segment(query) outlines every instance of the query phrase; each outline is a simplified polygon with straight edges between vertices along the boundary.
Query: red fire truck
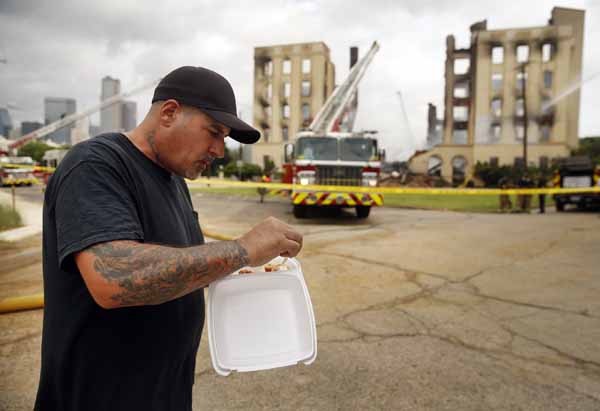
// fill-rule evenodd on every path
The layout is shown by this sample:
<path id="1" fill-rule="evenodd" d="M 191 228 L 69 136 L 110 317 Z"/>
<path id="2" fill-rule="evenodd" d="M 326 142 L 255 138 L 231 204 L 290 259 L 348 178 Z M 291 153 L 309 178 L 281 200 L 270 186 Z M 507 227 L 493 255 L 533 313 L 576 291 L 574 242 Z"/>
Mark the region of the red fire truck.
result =
<path id="1" fill-rule="evenodd" d="M 305 217 L 309 207 L 321 206 L 354 207 L 358 218 L 368 218 L 372 206 L 379 206 L 383 204 L 382 194 L 336 191 L 334 186 L 352 186 L 377 187 L 381 166 L 380 154 L 373 133 L 331 133 L 321 136 L 310 133 L 299 133 L 295 145 L 288 145 L 284 167 L 283 183 L 295 184 L 291 194 L 294 216 L 298 218 Z M 309 185 L 332 186 L 332 190 L 313 190 L 302 188 Z"/>

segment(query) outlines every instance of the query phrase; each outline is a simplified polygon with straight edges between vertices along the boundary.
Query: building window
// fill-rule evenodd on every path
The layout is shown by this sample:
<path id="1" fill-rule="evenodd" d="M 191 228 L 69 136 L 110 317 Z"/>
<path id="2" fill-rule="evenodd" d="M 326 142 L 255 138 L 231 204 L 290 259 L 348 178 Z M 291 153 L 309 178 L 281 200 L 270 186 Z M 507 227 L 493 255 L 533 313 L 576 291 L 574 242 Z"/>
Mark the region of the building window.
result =
<path id="1" fill-rule="evenodd" d="M 503 81 L 502 74 L 500 73 L 493 73 L 492 76 L 492 89 L 496 92 L 498 92 L 502 90 L 502 79 Z"/>
<path id="2" fill-rule="evenodd" d="M 455 185 L 463 183 L 465 179 L 466 175 L 466 170 L 467 162 L 465 158 L 461 156 L 457 156 L 452 159 L 452 181 Z"/>
<path id="3" fill-rule="evenodd" d="M 492 48 L 492 64 L 503 64 L 504 52 L 504 48 L 501 46 L 495 46 L 493 47 Z"/>
<path id="4" fill-rule="evenodd" d="M 547 169 L 549 164 L 549 160 L 547 156 L 541 156 L 539 159 L 539 165 L 541 169 Z"/>
<path id="5" fill-rule="evenodd" d="M 290 74 L 291 72 L 291 61 L 288 59 L 287 59 L 283 61 L 283 73 L 286 74 Z"/>
<path id="6" fill-rule="evenodd" d="M 542 125 L 540 128 L 540 138 L 541 142 L 546 142 L 550 141 L 551 130 L 551 126 L 549 125 Z"/>
<path id="7" fill-rule="evenodd" d="M 306 103 L 302 105 L 302 112 L 303 120 L 307 120 L 310 119 L 310 108 L 309 104 L 306 104 Z"/>
<path id="8" fill-rule="evenodd" d="M 302 64 L 302 73 L 306 74 L 311 72 L 311 60 L 309 59 L 303 59 Z"/>
<path id="9" fill-rule="evenodd" d="M 302 82 L 302 95 L 303 97 L 310 96 L 310 81 L 305 81 L 307 80 L 303 81 Z"/>
<path id="10" fill-rule="evenodd" d="M 498 167 L 499 163 L 499 158 L 497 157 L 491 157 L 490 160 L 490 166 L 493 167 Z"/>
<path id="11" fill-rule="evenodd" d="M 434 155 L 428 158 L 428 170 L 427 174 L 430 176 L 441 176 L 442 160 L 439 156 Z"/>
<path id="12" fill-rule="evenodd" d="M 525 85 L 527 78 L 527 74 L 528 73 L 519 71 L 518 73 L 517 71 L 517 89 L 521 91 L 522 91 Z"/>
<path id="13" fill-rule="evenodd" d="M 515 125 L 515 139 L 518 141 L 522 141 L 524 138 L 524 134 L 525 130 L 524 125 L 520 124 L 516 124 L 518 125 Z"/>
<path id="14" fill-rule="evenodd" d="M 490 127 L 491 132 L 491 138 L 492 142 L 496 142 L 500 141 L 501 135 L 501 125 L 499 124 L 495 124 Z"/>
<path id="15" fill-rule="evenodd" d="M 545 70 L 544 73 L 544 87 L 548 89 L 552 88 L 553 72 L 549 70 Z"/>
<path id="16" fill-rule="evenodd" d="M 540 109 L 542 115 L 544 115 L 551 114 L 550 107 L 550 98 L 547 96 L 542 96 L 541 100 Z"/>
<path id="17" fill-rule="evenodd" d="M 514 167 L 520 169 L 522 169 L 524 166 L 524 161 L 523 157 L 515 157 L 514 160 Z"/>
<path id="18" fill-rule="evenodd" d="M 524 112 L 524 99 L 520 98 L 519 98 L 515 100 L 515 115 L 518 117 L 523 117 L 525 113 Z"/>
<path id="19" fill-rule="evenodd" d="M 283 116 L 286 120 L 287 119 L 290 117 L 290 106 L 286 104 L 287 105 L 283 105 Z"/>
<path id="20" fill-rule="evenodd" d="M 502 114 L 502 100 L 498 98 L 496 98 L 491 100 L 491 112 L 492 116 L 496 118 L 500 118 Z"/>
<path id="21" fill-rule="evenodd" d="M 529 46 L 527 45 L 520 45 L 516 47 L 517 62 L 520 63 L 524 63 L 528 61 L 529 57 Z"/>
<path id="22" fill-rule="evenodd" d="M 283 126 L 285 127 L 282 127 L 282 140 L 284 141 L 288 141 L 289 139 L 289 130 L 287 126 Z"/>
<path id="23" fill-rule="evenodd" d="M 285 82 L 283 83 L 284 89 L 284 96 L 285 98 L 289 98 L 291 93 L 291 83 L 289 82 Z"/>
<path id="24" fill-rule="evenodd" d="M 272 61 L 268 60 L 270 61 L 265 62 L 263 67 L 264 71 L 264 74 L 267 76 L 271 76 L 272 74 L 272 68 L 273 66 Z"/>
<path id="25" fill-rule="evenodd" d="M 455 60 L 454 61 L 454 74 L 460 75 L 465 74 L 469 71 L 469 68 L 470 62 L 468 58 L 460 58 Z"/>
<path id="26" fill-rule="evenodd" d="M 461 129 L 455 129 L 453 132 L 452 140 L 453 144 L 467 144 L 467 130 Z"/>
<path id="27" fill-rule="evenodd" d="M 267 98 L 270 104 L 272 97 L 272 85 L 270 82 L 267 86 L 267 92 L 266 90 Z"/>
<path id="28" fill-rule="evenodd" d="M 460 83 L 456 83 L 454 89 L 454 94 L 453 94 L 455 98 L 468 98 L 469 96 L 469 88 L 468 83 L 464 82 Z"/>
<path id="29" fill-rule="evenodd" d="M 454 121 L 467 121 L 468 119 L 468 107 L 466 106 L 454 106 L 453 109 L 453 117 Z"/>
<path id="30" fill-rule="evenodd" d="M 544 43 L 542 46 L 542 61 L 545 62 L 549 62 L 552 58 L 552 54 L 553 48 L 551 43 Z"/>

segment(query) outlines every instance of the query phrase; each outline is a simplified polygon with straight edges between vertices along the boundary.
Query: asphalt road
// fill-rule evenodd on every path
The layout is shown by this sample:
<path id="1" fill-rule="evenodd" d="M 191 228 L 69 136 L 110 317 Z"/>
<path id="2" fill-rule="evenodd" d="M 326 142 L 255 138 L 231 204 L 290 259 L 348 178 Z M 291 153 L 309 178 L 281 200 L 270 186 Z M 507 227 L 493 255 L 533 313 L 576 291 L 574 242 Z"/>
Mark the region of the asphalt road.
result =
<path id="1" fill-rule="evenodd" d="M 234 410 L 285 409 L 485 410 L 589 410 L 600 409 L 600 257 L 600 213 L 480 214 L 377 208 L 368 220 L 357 220 L 349 211 L 337 216 L 326 214 L 310 219 L 296 221 L 286 200 L 269 198 L 266 203 L 209 195 L 195 195 L 193 199 L 204 229 L 231 235 L 241 234 L 270 214 L 293 224 L 305 235 L 305 246 L 299 257 L 315 310 L 318 334 L 318 357 L 314 364 L 219 377 L 211 367 L 205 332 L 197 360 L 194 409 Z M 30 409 L 38 378 L 41 311 L 0 315 L 0 409 Z M 0 289 L 29 293 L 41 286 L 40 263 L 35 263 L 18 269 L 0 270 Z M 0 254 L 0 268 L 10 258 L 11 250 Z M 29 250 L 36 245 L 31 243 L 21 246 Z"/>

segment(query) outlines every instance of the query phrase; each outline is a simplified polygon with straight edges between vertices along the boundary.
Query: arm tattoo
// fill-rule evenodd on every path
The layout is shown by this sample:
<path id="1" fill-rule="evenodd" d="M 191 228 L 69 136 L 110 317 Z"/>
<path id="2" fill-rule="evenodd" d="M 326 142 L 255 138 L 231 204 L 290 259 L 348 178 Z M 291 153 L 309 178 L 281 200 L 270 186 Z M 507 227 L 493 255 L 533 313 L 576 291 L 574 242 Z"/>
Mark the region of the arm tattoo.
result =
<path id="1" fill-rule="evenodd" d="M 109 282 L 118 285 L 119 291 L 110 297 L 120 306 L 159 304 L 181 296 L 207 285 L 211 282 L 248 264 L 248 253 L 237 241 L 224 241 L 184 248 L 178 248 L 127 241 L 113 241 L 95 245 L 86 250 L 95 256 L 94 269 Z"/>

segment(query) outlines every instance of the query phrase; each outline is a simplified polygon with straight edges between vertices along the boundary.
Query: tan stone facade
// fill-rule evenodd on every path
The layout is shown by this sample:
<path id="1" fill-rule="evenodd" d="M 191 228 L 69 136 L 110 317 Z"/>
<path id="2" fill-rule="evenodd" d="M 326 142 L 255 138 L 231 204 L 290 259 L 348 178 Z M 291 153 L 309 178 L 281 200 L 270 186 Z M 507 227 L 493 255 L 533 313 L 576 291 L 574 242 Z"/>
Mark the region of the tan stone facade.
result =
<path id="1" fill-rule="evenodd" d="M 576 91 L 563 98 L 558 98 L 581 80 L 582 64 L 584 11 L 555 7 L 548 26 L 497 30 L 488 30 L 486 21 L 471 25 L 471 43 L 468 49 L 456 49 L 453 36 L 448 36 L 445 75 L 445 105 L 442 143 L 431 150 L 414 156 L 410 164 L 412 171 L 432 174 L 439 173 L 448 180 L 472 173 L 474 165 L 478 162 L 505 164 L 522 164 L 524 153 L 524 139 L 527 138 L 527 162 L 531 165 L 549 164 L 554 158 L 568 156 L 571 150 L 578 146 L 578 123 L 580 92 Z"/>
<path id="2" fill-rule="evenodd" d="M 254 81 L 253 124 L 260 129 L 262 136 L 259 142 L 250 146 L 244 146 L 244 161 L 264 166 L 266 156 L 280 168 L 283 161 L 284 145 L 288 142 L 293 142 L 296 134 L 300 129 L 308 126 L 334 88 L 335 80 L 335 67 L 331 61 L 329 49 L 324 42 L 316 42 L 255 48 Z"/>

